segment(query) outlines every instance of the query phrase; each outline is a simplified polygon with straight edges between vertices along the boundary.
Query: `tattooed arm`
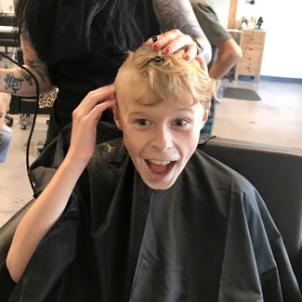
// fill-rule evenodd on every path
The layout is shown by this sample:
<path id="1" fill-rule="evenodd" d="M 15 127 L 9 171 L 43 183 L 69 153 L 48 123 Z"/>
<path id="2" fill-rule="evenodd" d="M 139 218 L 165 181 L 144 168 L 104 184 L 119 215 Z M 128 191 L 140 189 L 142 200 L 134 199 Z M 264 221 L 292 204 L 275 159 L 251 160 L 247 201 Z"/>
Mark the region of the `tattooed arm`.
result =
<path id="1" fill-rule="evenodd" d="M 189 0 L 152 0 L 155 13 L 157 17 L 159 23 L 161 27 L 161 31 L 164 32 L 174 29 L 177 29 L 184 33 L 189 35 L 194 38 L 198 40 L 199 43 L 204 49 L 202 53 L 207 63 L 211 60 L 211 46 L 204 33 L 200 27 L 193 10 L 191 4 Z"/>
<path id="2" fill-rule="evenodd" d="M 35 96 L 36 91 L 34 81 L 31 75 L 30 75 L 24 70 L 18 67 L 16 68 L 4 69 L 0 69 L 0 91 L 2 91 L 13 95 L 26 96 Z M 51 83 L 48 76 L 46 64 L 40 60 L 30 41 L 27 37 L 23 36 L 21 38 L 21 47 L 23 52 L 24 64 L 25 67 L 30 70 L 37 79 L 39 84 L 40 92 L 46 92 L 50 90 L 54 87 Z"/>

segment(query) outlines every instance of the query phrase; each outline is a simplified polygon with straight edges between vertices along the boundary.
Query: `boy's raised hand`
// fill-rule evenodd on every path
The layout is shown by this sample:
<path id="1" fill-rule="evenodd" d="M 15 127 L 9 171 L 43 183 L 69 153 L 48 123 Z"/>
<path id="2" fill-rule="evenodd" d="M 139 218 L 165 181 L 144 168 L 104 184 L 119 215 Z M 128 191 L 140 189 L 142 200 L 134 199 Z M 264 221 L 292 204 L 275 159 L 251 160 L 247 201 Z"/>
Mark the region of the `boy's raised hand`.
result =
<path id="1" fill-rule="evenodd" d="M 115 89 L 113 84 L 89 92 L 79 105 L 73 112 L 72 117 L 72 129 L 70 145 L 67 155 L 70 159 L 86 165 L 94 153 L 96 141 L 96 132 L 97 124 L 105 110 L 114 106 L 115 104 Z"/>
<path id="2" fill-rule="evenodd" d="M 47 186 L 23 218 L 16 231 L 14 237 L 6 262 L 11 275 L 16 282 L 19 280 L 39 243 L 48 231 L 55 223 L 63 212 L 79 177 L 93 154 L 95 148 L 97 123 L 105 110 L 111 107 L 115 104 L 114 94 L 115 90 L 113 84 L 91 91 L 83 100 L 73 113 L 72 129 L 70 146 L 67 154 L 64 160 Z"/>

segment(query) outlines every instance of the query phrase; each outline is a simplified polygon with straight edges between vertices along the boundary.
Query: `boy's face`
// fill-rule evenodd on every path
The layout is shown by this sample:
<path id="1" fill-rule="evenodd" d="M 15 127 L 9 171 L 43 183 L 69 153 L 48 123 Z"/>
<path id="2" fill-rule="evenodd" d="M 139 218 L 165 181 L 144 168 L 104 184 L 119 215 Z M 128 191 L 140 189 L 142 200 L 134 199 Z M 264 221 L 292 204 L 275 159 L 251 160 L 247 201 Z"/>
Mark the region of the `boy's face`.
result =
<path id="1" fill-rule="evenodd" d="M 165 101 L 160 102 L 154 105 L 141 105 L 135 101 L 131 100 L 127 93 L 119 93 L 118 107 L 116 111 L 116 122 L 123 132 L 123 137 L 124 143 L 133 162 L 138 172 L 146 185 L 153 189 L 161 190 L 165 190 L 169 188 L 173 185 L 197 147 L 201 128 L 206 120 L 208 111 L 200 104 L 193 104 L 192 96 L 188 93 L 184 93 L 181 102 Z"/>

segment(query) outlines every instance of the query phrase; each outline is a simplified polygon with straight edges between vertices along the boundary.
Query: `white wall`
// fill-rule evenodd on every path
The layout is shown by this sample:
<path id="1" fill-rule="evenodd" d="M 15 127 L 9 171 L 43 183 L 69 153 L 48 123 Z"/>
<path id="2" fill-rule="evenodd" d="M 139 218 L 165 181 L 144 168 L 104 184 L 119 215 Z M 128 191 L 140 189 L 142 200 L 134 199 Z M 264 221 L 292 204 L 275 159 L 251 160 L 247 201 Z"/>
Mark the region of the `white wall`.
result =
<path id="1" fill-rule="evenodd" d="M 13 11 L 13 0 L 0 0 L 0 12 L 8 13 L 12 13 Z"/>
<path id="2" fill-rule="evenodd" d="M 255 5 L 249 5 L 247 0 L 238 0 L 237 17 L 238 21 L 243 16 L 253 16 L 257 17 L 262 16 L 264 20 L 262 27 L 266 32 L 266 40 L 262 64 L 261 75 L 277 77 L 296 78 L 302 79 L 302 40 L 301 36 L 302 24 L 302 0 L 255 0 Z M 210 0 L 218 14 L 223 25 L 227 25 L 226 19 L 228 15 L 229 4 L 230 0 Z"/>
<path id="3" fill-rule="evenodd" d="M 218 16 L 220 22 L 223 26 L 227 28 L 228 21 L 229 7 L 229 0 L 208 0 L 207 2 L 213 7 Z"/>
<path id="4" fill-rule="evenodd" d="M 302 5 L 302 0 L 289 0 L 285 1 L 279 0 L 256 0 L 256 5 L 245 4 L 245 1 L 239 0 L 238 15 L 239 16 L 246 15 L 253 6 L 254 6 L 254 13 L 263 17 L 264 21 L 262 26 L 266 33 L 266 41 L 264 51 L 261 74 L 269 76 L 293 78 L 302 78 L 302 41 L 301 37 Z"/>

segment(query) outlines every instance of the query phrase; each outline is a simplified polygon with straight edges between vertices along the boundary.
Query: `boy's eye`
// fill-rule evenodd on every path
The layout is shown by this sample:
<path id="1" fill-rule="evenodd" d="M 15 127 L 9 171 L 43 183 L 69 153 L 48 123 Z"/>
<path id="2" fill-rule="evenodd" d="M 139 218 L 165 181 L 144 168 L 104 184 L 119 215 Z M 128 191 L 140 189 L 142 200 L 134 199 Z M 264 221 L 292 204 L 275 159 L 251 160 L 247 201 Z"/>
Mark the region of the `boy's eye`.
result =
<path id="1" fill-rule="evenodd" d="M 177 119 L 175 120 L 174 120 L 173 124 L 178 127 L 183 127 L 188 125 L 189 123 L 189 121 L 185 119 Z"/>
<path id="2" fill-rule="evenodd" d="M 146 126 L 150 125 L 150 121 L 146 119 L 136 119 L 138 120 L 134 120 L 136 121 L 134 122 L 140 126 Z"/>

